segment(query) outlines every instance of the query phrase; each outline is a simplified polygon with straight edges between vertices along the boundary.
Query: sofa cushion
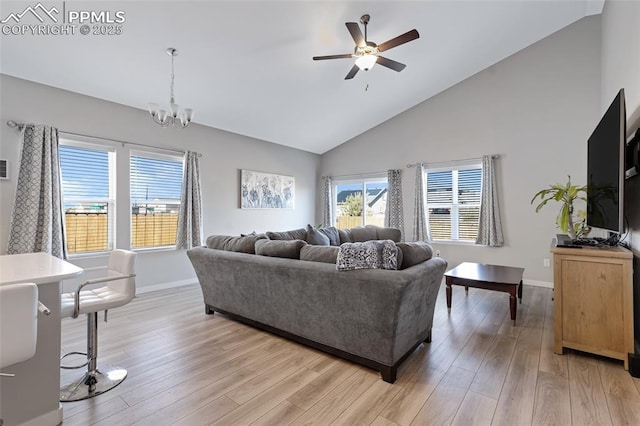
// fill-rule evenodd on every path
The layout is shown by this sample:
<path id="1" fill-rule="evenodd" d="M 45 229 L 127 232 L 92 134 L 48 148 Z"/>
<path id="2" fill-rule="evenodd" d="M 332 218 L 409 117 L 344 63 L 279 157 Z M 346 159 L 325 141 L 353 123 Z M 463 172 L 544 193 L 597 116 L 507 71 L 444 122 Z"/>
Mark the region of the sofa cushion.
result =
<path id="1" fill-rule="evenodd" d="M 281 232 L 274 232 L 270 231 L 266 232 L 266 236 L 271 240 L 306 240 L 307 234 L 306 229 L 302 228 L 299 229 Z"/>
<path id="2" fill-rule="evenodd" d="M 397 243 L 398 248 L 402 251 L 403 258 L 401 263 L 399 269 L 405 269 L 409 267 L 425 261 L 431 259 L 433 253 L 432 248 L 428 243 L 421 241 L 416 242 L 409 242 Z"/>
<path id="3" fill-rule="evenodd" d="M 255 241 L 266 239 L 265 234 L 257 234 L 255 235 L 250 235 L 237 237 L 222 235 L 212 235 L 207 238 L 206 242 L 207 248 L 229 251 L 255 254 Z"/>
<path id="4" fill-rule="evenodd" d="M 255 253 L 258 255 L 273 257 L 296 259 L 300 259 L 300 249 L 307 244 L 304 240 L 271 240 L 263 239 L 255 242 Z"/>
<path id="5" fill-rule="evenodd" d="M 337 257 L 338 255 L 339 247 L 331 246 L 306 245 L 301 248 L 300 253 L 300 260 L 319 262 L 325 263 L 336 264 Z"/>
<path id="6" fill-rule="evenodd" d="M 336 263 L 336 269 L 340 271 L 363 269 L 397 269 L 397 253 L 398 249 L 395 243 L 390 240 L 374 240 L 365 242 L 345 243 L 340 246 Z"/>
<path id="7" fill-rule="evenodd" d="M 330 241 L 329 237 L 317 230 L 309 224 L 306 229 L 306 242 L 312 245 L 326 246 L 330 245 Z"/>
<path id="8" fill-rule="evenodd" d="M 323 233 L 325 235 L 329 238 L 329 242 L 331 246 L 339 246 L 340 244 L 340 238 L 339 234 L 338 229 L 332 226 L 330 227 L 324 227 L 319 229 L 319 232 Z"/>
<path id="9" fill-rule="evenodd" d="M 367 227 L 363 226 L 358 226 L 360 227 L 355 227 L 350 229 L 351 233 L 352 242 L 363 242 L 373 240 L 378 240 L 376 227 L 368 226 Z"/>
<path id="10" fill-rule="evenodd" d="M 339 243 L 340 245 L 346 242 L 353 242 L 351 231 L 351 229 L 338 229 L 339 239 Z"/>
<path id="11" fill-rule="evenodd" d="M 397 243 L 401 241 L 401 233 L 400 229 L 391 227 L 376 227 L 377 238 L 375 239 L 382 240 L 391 240 Z M 373 225 L 367 225 L 368 227 Z"/>

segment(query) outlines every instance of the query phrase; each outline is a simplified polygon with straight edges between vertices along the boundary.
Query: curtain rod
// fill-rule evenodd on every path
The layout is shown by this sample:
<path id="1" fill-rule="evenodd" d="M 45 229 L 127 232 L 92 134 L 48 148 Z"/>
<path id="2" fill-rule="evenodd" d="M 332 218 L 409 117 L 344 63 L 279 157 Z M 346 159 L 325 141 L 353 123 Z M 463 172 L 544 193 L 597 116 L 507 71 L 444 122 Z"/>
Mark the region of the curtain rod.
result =
<path id="1" fill-rule="evenodd" d="M 384 174 L 386 175 L 389 172 L 385 170 L 386 171 L 372 172 L 356 174 L 341 175 L 327 176 L 322 176 L 322 178 L 331 177 L 332 179 L 335 178 L 343 178 L 341 179 L 350 178 L 366 178 L 367 176 L 374 177 Z"/>
<path id="2" fill-rule="evenodd" d="M 116 139 L 93 136 L 69 132 L 62 130 L 58 130 L 62 133 L 69 135 L 102 140 L 110 142 L 114 142 L 122 144 L 124 146 L 125 144 L 130 145 L 147 147 L 171 152 L 176 152 L 180 153 L 185 154 L 185 150 L 183 150 L 172 148 L 165 148 L 147 144 L 137 143 L 118 140 Z M 21 132 L 24 128 L 26 123 L 22 123 L 10 120 L 6 123 L 9 128 L 16 128 Z M 197 153 L 198 157 L 202 157 L 202 153 Z"/>
<path id="3" fill-rule="evenodd" d="M 474 160 L 480 160 L 483 158 L 481 157 L 473 157 L 475 158 L 470 158 L 455 160 L 444 161 L 431 163 L 422 162 L 410 164 L 407 164 L 407 168 L 410 168 L 418 166 L 420 164 L 429 165 L 427 166 L 442 165 L 454 165 L 457 163 L 469 161 Z M 496 154 L 490 156 L 494 159 L 500 158 L 500 155 Z"/>

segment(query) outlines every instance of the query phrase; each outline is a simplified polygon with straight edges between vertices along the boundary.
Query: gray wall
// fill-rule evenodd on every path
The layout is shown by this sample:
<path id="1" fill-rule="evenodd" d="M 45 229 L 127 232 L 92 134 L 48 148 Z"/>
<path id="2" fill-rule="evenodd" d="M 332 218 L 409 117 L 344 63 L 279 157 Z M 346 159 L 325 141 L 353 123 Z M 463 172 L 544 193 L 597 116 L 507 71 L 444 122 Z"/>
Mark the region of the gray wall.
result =
<path id="1" fill-rule="evenodd" d="M 63 131 L 130 142 L 134 142 L 169 148 L 190 149 L 202 153 L 201 170 L 205 236 L 215 233 L 236 234 L 257 231 L 290 229 L 315 222 L 316 175 L 320 156 L 305 152 L 199 125 L 193 125 L 183 131 L 154 125 L 146 111 L 125 106 L 0 74 L 1 101 L 0 106 L 0 158 L 9 159 L 11 171 L 10 180 L 0 180 L 0 254 L 6 253 L 11 211 L 15 192 L 20 141 L 19 133 L 5 125 L 7 120 L 23 121 L 56 126 Z M 247 169 L 295 176 L 296 182 L 296 207 L 292 210 L 240 210 L 239 205 L 239 169 Z M 184 251 L 167 250 L 161 251 L 139 252 L 137 286 L 148 289 L 195 281 L 195 275 Z M 117 247 L 128 248 L 128 206 L 120 206 Z M 106 257 L 93 257 L 71 260 L 82 267 L 106 265 Z M 125 191 L 128 186 L 127 172 L 119 174 L 117 186 Z M 128 155 L 128 147 L 118 147 L 118 155 Z"/>
<path id="2" fill-rule="evenodd" d="M 406 233 L 411 238 L 415 168 L 407 169 L 406 164 L 420 161 L 435 162 L 478 157 L 484 154 L 500 154 L 497 162 L 501 208 L 506 245 L 501 248 L 480 247 L 468 244 L 433 244 L 451 265 L 472 261 L 525 267 L 525 283 L 551 286 L 552 270 L 543 266 L 543 259 L 550 258 L 549 250 L 552 237 L 559 232 L 555 227 L 556 205 L 537 213 L 529 203 L 534 193 L 550 184 L 564 182 L 570 173 L 574 182 L 584 184 L 586 180 L 586 141 L 598 121 L 600 113 L 600 17 L 594 16 L 582 20 L 552 35 L 323 155 L 321 162 L 321 175 L 338 175 L 378 171 L 394 168 L 403 169 L 404 204 Z"/>
<path id="3" fill-rule="evenodd" d="M 628 133 L 633 133 L 640 125 L 640 2 L 616 1 L 608 0 L 605 4 L 602 16 L 602 96 L 601 109 L 603 113 L 621 86 L 625 88 Z M 634 253 L 635 319 L 636 342 L 640 341 L 640 177 L 636 177 L 626 181 L 625 204 L 625 215 L 629 221 L 630 235 L 628 239 Z M 640 352 L 637 348 L 636 353 Z"/>

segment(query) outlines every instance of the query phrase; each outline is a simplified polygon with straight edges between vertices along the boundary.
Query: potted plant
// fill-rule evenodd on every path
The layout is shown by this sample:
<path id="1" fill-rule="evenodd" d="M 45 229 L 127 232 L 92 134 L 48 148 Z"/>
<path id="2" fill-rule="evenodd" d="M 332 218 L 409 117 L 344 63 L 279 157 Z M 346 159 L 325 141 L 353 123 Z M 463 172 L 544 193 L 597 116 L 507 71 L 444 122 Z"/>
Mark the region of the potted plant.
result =
<path id="1" fill-rule="evenodd" d="M 557 184 L 553 185 L 536 193 L 532 199 L 531 204 L 539 198 L 540 202 L 536 207 L 536 212 L 538 212 L 551 200 L 563 203 L 556 219 L 556 224 L 563 232 L 568 234 L 573 239 L 577 239 L 588 234 L 591 230 L 586 224 L 586 210 L 578 210 L 574 217 L 574 201 L 581 200 L 586 202 L 587 186 L 578 186 L 572 185 L 570 176 L 568 176 L 568 180 L 565 185 Z"/>

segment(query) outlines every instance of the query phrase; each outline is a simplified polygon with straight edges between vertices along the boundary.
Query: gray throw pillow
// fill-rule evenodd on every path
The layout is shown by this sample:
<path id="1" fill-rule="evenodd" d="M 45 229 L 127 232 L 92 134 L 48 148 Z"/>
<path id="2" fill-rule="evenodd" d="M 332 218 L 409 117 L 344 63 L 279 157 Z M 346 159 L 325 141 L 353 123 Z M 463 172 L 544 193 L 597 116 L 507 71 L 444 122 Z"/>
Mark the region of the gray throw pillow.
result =
<path id="1" fill-rule="evenodd" d="M 432 248 L 428 243 L 421 241 L 416 242 L 411 242 L 397 243 L 398 248 L 402 251 L 403 257 L 402 262 L 399 269 L 405 269 L 409 267 L 425 261 L 431 259 L 432 255 L 433 255 Z"/>
<path id="2" fill-rule="evenodd" d="M 339 250 L 339 247 L 331 246 L 322 246 L 306 245 L 301 248 L 300 253 L 300 260 L 319 262 L 325 263 L 336 264 L 336 262 Z"/>
<path id="3" fill-rule="evenodd" d="M 329 239 L 329 244 L 332 246 L 339 246 L 340 244 L 340 238 L 339 233 L 337 228 L 333 227 L 324 227 L 317 230 L 327 236 Z"/>
<path id="4" fill-rule="evenodd" d="M 351 229 L 338 229 L 339 239 L 339 244 L 342 244 L 348 242 L 353 242 L 352 236 L 351 233 Z"/>
<path id="5" fill-rule="evenodd" d="M 363 269 L 397 269 L 397 253 L 398 249 L 395 243 L 390 240 L 385 240 L 381 241 L 376 240 L 372 241 L 349 243 L 345 243 L 340 246 L 336 263 L 336 270 L 343 271 Z"/>
<path id="6" fill-rule="evenodd" d="M 328 237 L 324 234 L 320 232 L 313 227 L 309 224 L 306 229 L 306 242 L 312 245 L 326 246 L 330 245 L 330 241 Z"/>
<path id="7" fill-rule="evenodd" d="M 266 232 L 267 237 L 272 240 L 306 240 L 306 229 L 302 228 L 299 229 L 281 232 L 272 232 L 270 231 Z"/>
<path id="8" fill-rule="evenodd" d="M 300 249 L 308 244 L 302 240 L 269 240 L 265 239 L 263 240 L 256 241 L 255 246 L 255 251 L 257 255 L 295 259 L 300 259 Z"/>

